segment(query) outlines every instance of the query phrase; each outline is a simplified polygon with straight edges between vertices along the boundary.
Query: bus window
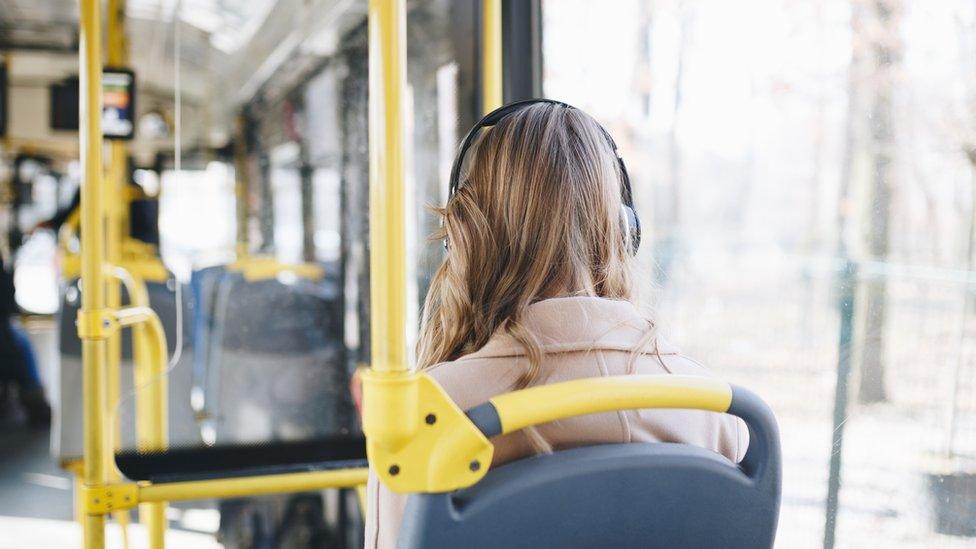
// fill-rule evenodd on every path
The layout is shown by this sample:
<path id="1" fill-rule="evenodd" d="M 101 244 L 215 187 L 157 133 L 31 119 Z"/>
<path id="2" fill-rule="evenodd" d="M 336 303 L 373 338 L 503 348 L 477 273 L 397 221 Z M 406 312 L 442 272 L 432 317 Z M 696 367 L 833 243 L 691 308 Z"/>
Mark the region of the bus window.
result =
<path id="1" fill-rule="evenodd" d="M 947 546 L 972 534 L 973 475 L 976 460 L 976 371 L 973 367 L 974 172 L 971 123 L 976 16 L 970 3 L 954 2 L 811 2 L 631 1 L 600 4 L 578 0 L 543 1 L 544 94 L 582 107 L 610 129 L 627 161 L 644 227 L 641 263 L 645 304 L 654 306 L 663 335 L 724 378 L 749 385 L 768 398 L 781 424 L 784 464 L 783 505 L 777 542 L 783 547 L 844 547 Z"/>
<path id="2" fill-rule="evenodd" d="M 181 277 L 188 277 L 191 268 L 225 261 L 233 254 L 235 238 L 234 212 L 235 204 L 233 170 L 227 164 L 219 162 L 209 162 L 204 169 L 184 169 L 179 172 L 164 170 L 160 179 L 160 217 L 159 222 L 162 257 L 168 266 Z"/>

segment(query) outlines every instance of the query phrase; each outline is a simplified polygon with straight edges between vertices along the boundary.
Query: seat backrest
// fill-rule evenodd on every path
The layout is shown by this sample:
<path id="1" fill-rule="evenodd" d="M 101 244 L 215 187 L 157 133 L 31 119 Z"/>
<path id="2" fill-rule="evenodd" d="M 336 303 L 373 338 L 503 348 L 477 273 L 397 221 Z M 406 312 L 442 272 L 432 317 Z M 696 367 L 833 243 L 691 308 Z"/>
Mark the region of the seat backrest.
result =
<path id="1" fill-rule="evenodd" d="M 778 517 L 781 486 L 779 440 L 775 421 L 765 404 L 752 394 L 737 388 L 730 413 L 745 419 L 750 431 L 750 447 L 743 462 L 735 465 L 715 452 L 683 444 L 653 443 L 615 444 L 578 448 L 520 460 L 495 469 L 475 486 L 452 493 L 411 495 L 398 539 L 400 548 L 562 547 L 761 548 L 773 545 Z"/>

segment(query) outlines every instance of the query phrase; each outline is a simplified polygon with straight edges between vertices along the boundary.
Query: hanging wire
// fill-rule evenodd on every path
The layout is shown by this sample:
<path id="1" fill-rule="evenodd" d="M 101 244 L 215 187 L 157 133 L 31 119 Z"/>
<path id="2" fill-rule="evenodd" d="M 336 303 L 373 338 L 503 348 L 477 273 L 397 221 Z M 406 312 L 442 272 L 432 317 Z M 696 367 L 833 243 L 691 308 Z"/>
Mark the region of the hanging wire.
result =
<path id="1" fill-rule="evenodd" d="M 174 12 L 173 22 L 174 30 L 174 90 L 175 115 L 174 132 L 174 176 L 179 180 L 182 175 L 182 93 L 181 70 L 181 38 L 179 14 L 182 2 L 177 0 Z M 175 291 L 174 295 L 176 302 L 175 306 L 176 316 L 176 344 L 174 353 L 170 360 L 165 373 L 168 374 L 176 365 L 182 356 L 183 348 L 183 311 L 182 284 L 174 274 Z"/>
<path id="2" fill-rule="evenodd" d="M 127 391 L 118 401 L 111 411 L 109 419 L 110 425 L 115 425 L 117 420 L 120 416 L 119 412 L 123 405 L 134 398 L 136 394 L 169 375 L 178 363 L 182 355 L 183 345 L 183 310 L 182 285 L 174 273 L 175 323 L 175 349 L 164 370 L 143 383 Z M 173 29 L 174 87 L 175 120 L 174 125 L 174 175 L 178 180 L 181 175 L 182 165 L 182 119 L 181 46 L 180 17 L 179 17 L 182 1 L 178 0 L 174 7 L 171 22 Z M 118 446 L 117 429 L 110 429 L 111 447 L 114 448 Z M 115 276 L 124 277 L 129 275 L 124 270 L 116 271 Z"/>

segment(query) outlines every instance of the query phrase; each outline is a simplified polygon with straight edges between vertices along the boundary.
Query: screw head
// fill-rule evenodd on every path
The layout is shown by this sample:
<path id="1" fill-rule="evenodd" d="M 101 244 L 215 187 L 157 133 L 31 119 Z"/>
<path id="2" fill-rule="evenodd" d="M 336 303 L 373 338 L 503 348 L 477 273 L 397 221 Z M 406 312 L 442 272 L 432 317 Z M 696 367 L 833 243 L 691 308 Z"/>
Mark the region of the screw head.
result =
<path id="1" fill-rule="evenodd" d="M 437 420 L 437 418 L 435 414 L 431 413 L 426 415 L 425 420 L 426 424 L 431 425 L 435 424 Z"/>
<path id="2" fill-rule="evenodd" d="M 399 466 L 395 464 L 391 465 L 389 469 L 389 473 L 391 476 L 395 476 L 399 474 L 400 470 Z"/>
<path id="3" fill-rule="evenodd" d="M 473 472 L 477 472 L 480 468 L 480 462 L 477 460 L 473 460 L 469 465 L 469 469 Z"/>

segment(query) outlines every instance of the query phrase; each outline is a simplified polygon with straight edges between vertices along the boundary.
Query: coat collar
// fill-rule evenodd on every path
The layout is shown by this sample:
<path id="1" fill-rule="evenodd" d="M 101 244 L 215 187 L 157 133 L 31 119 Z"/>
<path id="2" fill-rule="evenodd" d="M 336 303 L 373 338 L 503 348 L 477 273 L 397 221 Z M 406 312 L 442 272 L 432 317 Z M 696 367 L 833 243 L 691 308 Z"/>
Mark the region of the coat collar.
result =
<path id="1" fill-rule="evenodd" d="M 632 351 L 652 325 L 648 318 L 640 313 L 636 306 L 628 301 L 591 297 L 574 296 L 548 299 L 533 304 L 528 307 L 523 319 L 524 326 L 539 339 L 545 353 L 604 350 Z M 499 329 L 480 350 L 458 358 L 458 360 L 524 356 L 525 351 L 522 345 L 511 336 Z M 646 353 L 677 354 L 677 349 L 658 338 L 653 338 L 641 351 Z"/>

